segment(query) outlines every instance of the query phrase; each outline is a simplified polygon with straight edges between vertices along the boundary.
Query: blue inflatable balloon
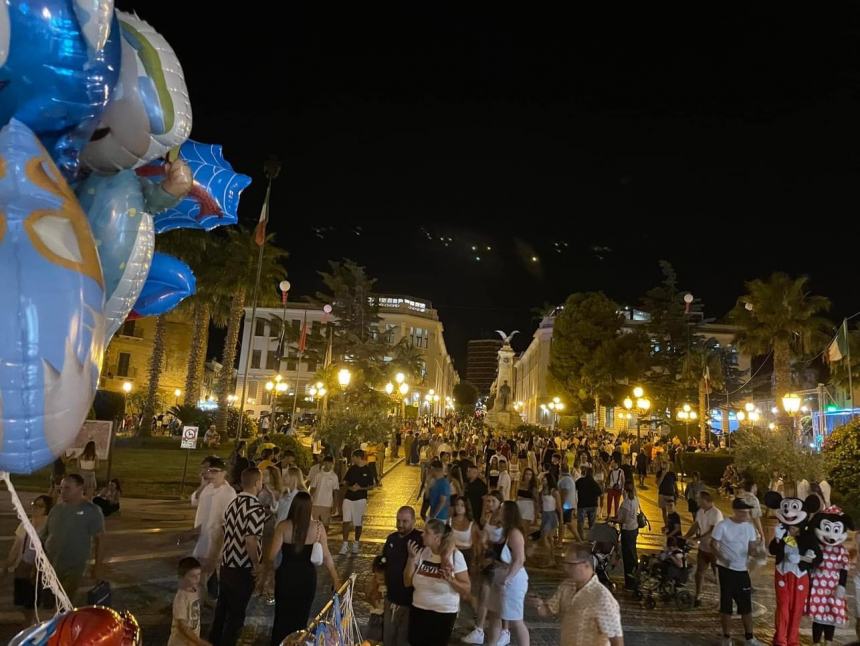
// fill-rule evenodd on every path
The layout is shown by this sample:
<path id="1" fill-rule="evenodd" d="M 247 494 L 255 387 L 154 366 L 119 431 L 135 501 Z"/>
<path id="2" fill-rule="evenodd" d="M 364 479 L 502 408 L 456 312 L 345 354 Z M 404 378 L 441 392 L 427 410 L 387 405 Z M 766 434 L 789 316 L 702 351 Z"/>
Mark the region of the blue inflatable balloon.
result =
<path id="1" fill-rule="evenodd" d="M 148 278 L 138 299 L 133 308 L 134 317 L 157 316 L 168 312 L 177 306 L 181 301 L 195 293 L 196 289 L 196 280 L 193 273 L 188 265 L 182 261 L 172 256 L 157 251 L 153 256 Z"/>
<path id="2" fill-rule="evenodd" d="M 0 292 L 0 402 L 0 470 L 26 474 L 52 463 L 74 440 L 88 412 L 95 395 L 104 348 L 104 280 L 95 242 L 86 218 L 73 193 L 32 131 L 15 119 L 0 131 L 0 275 L 3 282 Z"/>
<path id="3" fill-rule="evenodd" d="M 251 177 L 235 172 L 230 163 L 223 159 L 222 145 L 206 144 L 190 140 L 180 146 L 180 156 L 188 165 L 192 172 L 194 184 L 190 193 L 174 207 L 154 215 L 156 234 L 180 228 L 204 230 L 209 231 L 217 227 L 238 224 L 238 207 L 242 191 L 251 183 Z M 139 174 L 156 179 L 162 174 L 160 162 L 137 170 Z"/>
<path id="4" fill-rule="evenodd" d="M 0 2 L 0 124 L 16 118 L 30 127 L 39 137 L 64 175 L 71 180 L 76 174 L 79 153 L 91 138 L 119 77 L 121 53 L 119 24 L 112 10 L 112 3 L 98 2 L 98 11 L 82 11 L 81 3 L 70 0 L 17 0 Z"/>
<path id="5" fill-rule="evenodd" d="M 110 176 L 90 175 L 77 189 L 79 201 L 86 213 L 98 247 L 106 288 L 106 340 L 109 340 L 126 319 L 140 295 L 148 276 L 154 250 L 154 231 L 152 217 L 146 210 L 145 202 L 139 179 L 133 171 L 127 170 Z"/>

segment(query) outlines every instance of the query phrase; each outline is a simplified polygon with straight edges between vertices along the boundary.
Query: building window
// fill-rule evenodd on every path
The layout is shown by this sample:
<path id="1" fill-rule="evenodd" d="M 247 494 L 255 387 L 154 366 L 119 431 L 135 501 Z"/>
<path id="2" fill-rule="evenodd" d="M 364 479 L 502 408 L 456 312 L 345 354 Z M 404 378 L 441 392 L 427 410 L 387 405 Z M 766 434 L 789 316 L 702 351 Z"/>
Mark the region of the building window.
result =
<path id="1" fill-rule="evenodd" d="M 606 413 L 605 428 L 610 429 L 614 429 L 615 427 L 614 421 L 615 413 L 615 409 L 611 406 L 606 406 Z"/>
<path id="2" fill-rule="evenodd" d="M 247 398 L 252 399 L 256 399 L 257 395 L 258 383 L 257 381 L 249 381 L 248 383 Z"/>
<path id="3" fill-rule="evenodd" d="M 255 322 L 255 336 L 262 337 L 260 336 L 265 336 L 265 320 L 261 319 L 257 319 Z"/>
<path id="4" fill-rule="evenodd" d="M 129 376 L 130 362 L 131 357 L 130 353 L 119 352 L 119 357 L 117 369 L 117 376 L 121 377 L 125 377 Z"/>
<path id="5" fill-rule="evenodd" d="M 276 351 L 269 350 L 267 354 L 266 368 L 270 370 L 279 370 L 278 360 Z"/>
<path id="6" fill-rule="evenodd" d="M 426 349 L 428 347 L 429 335 L 429 330 L 425 328 L 410 328 L 410 336 L 413 347 L 422 348 Z"/>
<path id="7" fill-rule="evenodd" d="M 312 373 L 316 371 L 317 369 L 317 365 L 318 365 L 316 361 L 308 360 L 306 363 L 306 371 Z"/>
<path id="8" fill-rule="evenodd" d="M 270 327 L 270 338 L 280 338 L 281 334 L 281 319 L 274 318 L 269 321 Z"/>
<path id="9" fill-rule="evenodd" d="M 271 392 L 267 390 L 264 390 L 262 394 L 262 405 L 269 405 L 271 401 Z"/>
<path id="10" fill-rule="evenodd" d="M 322 328 L 320 321 L 312 321 L 310 332 L 311 336 L 319 336 L 322 332 L 321 328 Z"/>
<path id="11" fill-rule="evenodd" d="M 252 353 L 251 364 L 251 368 L 258 369 L 260 368 L 261 358 L 261 350 L 253 350 Z"/>
<path id="12" fill-rule="evenodd" d="M 135 332 L 136 320 L 127 320 L 123 325 L 120 332 L 121 335 L 126 336 L 135 337 Z"/>

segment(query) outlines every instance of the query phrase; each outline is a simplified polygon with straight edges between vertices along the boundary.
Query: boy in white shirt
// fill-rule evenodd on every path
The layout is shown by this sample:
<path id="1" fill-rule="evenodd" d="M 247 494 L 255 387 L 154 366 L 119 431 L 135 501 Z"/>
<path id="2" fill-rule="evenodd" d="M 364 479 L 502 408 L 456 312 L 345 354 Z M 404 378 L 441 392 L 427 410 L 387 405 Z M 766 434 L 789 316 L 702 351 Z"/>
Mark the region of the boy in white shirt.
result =
<path id="1" fill-rule="evenodd" d="M 339 479 L 333 470 L 333 460 L 332 456 L 326 456 L 322 463 L 322 468 L 314 474 L 310 481 L 310 492 L 312 499 L 312 517 L 320 520 L 328 530 L 334 498 L 334 492 L 338 490 L 340 485 Z"/>
<path id="2" fill-rule="evenodd" d="M 173 616 L 171 630 L 167 646 L 211 646 L 210 642 L 200 638 L 201 609 L 200 602 L 201 563 L 193 557 L 187 557 L 180 560 L 178 567 L 179 585 L 173 604 Z"/>

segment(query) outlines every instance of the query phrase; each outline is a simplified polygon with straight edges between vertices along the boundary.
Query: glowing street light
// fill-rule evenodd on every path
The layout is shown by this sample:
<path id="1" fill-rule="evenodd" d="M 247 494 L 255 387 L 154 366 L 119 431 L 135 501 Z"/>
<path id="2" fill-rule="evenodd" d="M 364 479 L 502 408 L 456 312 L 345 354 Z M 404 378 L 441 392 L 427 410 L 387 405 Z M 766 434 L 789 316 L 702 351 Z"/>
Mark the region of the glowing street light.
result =
<path id="1" fill-rule="evenodd" d="M 337 376 L 339 385 L 344 389 L 347 388 L 351 380 L 351 373 L 349 369 L 344 368 L 339 371 Z"/>
<path id="2" fill-rule="evenodd" d="M 409 385 L 406 383 L 401 383 L 398 389 L 401 395 L 404 396 L 409 392 Z"/>
<path id="3" fill-rule="evenodd" d="M 398 372 L 395 376 L 395 380 L 397 384 L 401 384 L 405 382 L 406 377 L 404 373 L 402 372 Z"/>
<path id="4" fill-rule="evenodd" d="M 385 391 L 388 395 L 392 394 L 394 390 L 394 386 L 391 382 L 387 382 L 384 388 L 386 390 Z"/>
<path id="5" fill-rule="evenodd" d="M 132 383 L 128 381 L 125 381 L 122 385 L 122 389 L 123 391 L 126 395 L 130 393 L 133 387 Z"/>
<path id="6" fill-rule="evenodd" d="M 642 398 L 644 395 L 644 389 L 638 386 L 633 389 L 633 396 L 637 398 Z"/>

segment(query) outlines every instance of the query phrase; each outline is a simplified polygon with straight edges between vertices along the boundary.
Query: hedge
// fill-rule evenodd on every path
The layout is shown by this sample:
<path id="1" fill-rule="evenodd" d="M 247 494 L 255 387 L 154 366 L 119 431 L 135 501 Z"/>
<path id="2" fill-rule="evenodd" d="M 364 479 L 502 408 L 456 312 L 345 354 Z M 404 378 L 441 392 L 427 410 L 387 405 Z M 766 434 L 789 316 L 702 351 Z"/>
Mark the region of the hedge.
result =
<path id="1" fill-rule="evenodd" d="M 686 474 L 694 472 L 699 472 L 701 479 L 707 484 L 714 487 L 719 486 L 721 479 L 726 467 L 730 464 L 734 462 L 734 457 L 730 453 L 722 452 L 709 452 L 701 453 L 685 452 L 681 454 L 680 463 L 681 470 Z"/>

